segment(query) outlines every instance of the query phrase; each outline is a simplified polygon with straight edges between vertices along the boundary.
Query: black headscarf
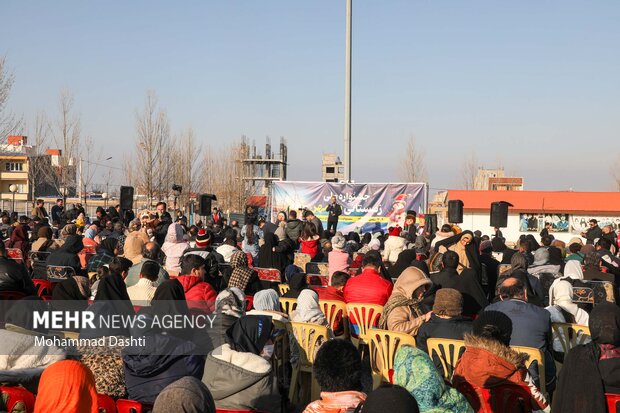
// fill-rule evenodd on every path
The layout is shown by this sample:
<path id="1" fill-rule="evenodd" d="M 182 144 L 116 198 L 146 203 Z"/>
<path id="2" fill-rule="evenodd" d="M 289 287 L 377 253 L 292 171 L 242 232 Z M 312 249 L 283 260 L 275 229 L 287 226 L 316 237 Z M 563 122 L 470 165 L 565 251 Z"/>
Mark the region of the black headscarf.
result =
<path id="1" fill-rule="evenodd" d="M 280 269 L 282 267 L 283 261 L 280 253 L 274 252 L 272 249 L 278 246 L 279 241 L 276 235 L 270 232 L 266 232 L 263 237 L 264 241 L 263 245 L 259 248 L 258 259 L 258 264 L 263 268 L 276 268 Z"/>
<path id="2" fill-rule="evenodd" d="M 417 261 L 417 254 L 416 250 L 412 249 L 406 249 L 401 252 L 398 256 L 396 263 L 389 268 L 388 271 L 391 277 L 395 278 L 399 277 L 404 270 L 410 266 L 413 266 L 419 269 L 428 275 L 429 271 L 428 265 L 423 261 Z"/>
<path id="3" fill-rule="evenodd" d="M 151 302 L 151 305 L 158 314 L 178 314 L 185 315 L 189 314 L 189 311 L 183 287 L 179 281 L 175 279 L 171 279 L 163 282 L 158 286 Z"/>
<path id="4" fill-rule="evenodd" d="M 55 286 L 52 292 L 52 298 L 54 301 L 59 300 L 75 300 L 79 301 L 82 300 L 87 301 L 88 297 L 84 295 L 78 286 L 76 280 L 72 277 L 55 285 Z"/>
<path id="5" fill-rule="evenodd" d="M 247 352 L 259 355 L 270 338 L 273 328 L 273 324 L 270 316 L 247 316 L 240 318 L 226 331 L 227 341 L 234 350 L 240 352 Z"/>
<path id="6" fill-rule="evenodd" d="M 116 247 L 118 243 L 118 239 L 114 238 L 107 237 L 107 238 L 103 240 L 100 244 L 100 249 L 103 249 L 109 252 L 109 254 L 114 255 L 114 250 Z"/>
<path id="7" fill-rule="evenodd" d="M 374 413 L 386 411 L 386 405 L 391 413 L 417 413 L 420 411 L 416 400 L 404 387 L 386 384 L 371 392 L 366 399 L 354 412 Z"/>
<path id="8" fill-rule="evenodd" d="M 40 313 L 46 312 L 50 309 L 48 304 L 39 297 L 35 296 L 29 296 L 21 299 L 17 305 L 13 305 L 7 312 L 5 318 L 5 322 L 31 331 L 36 331 L 42 333 L 46 333 L 49 331 L 45 327 L 40 325 L 34 330 L 34 312 L 36 311 Z"/>
<path id="9" fill-rule="evenodd" d="M 620 307 L 610 302 L 604 302 L 594 306 L 589 318 L 589 326 L 592 340 L 598 344 L 611 344 L 616 346 L 620 346 Z"/>
<path id="10" fill-rule="evenodd" d="M 100 301 L 110 301 L 110 303 L 114 308 L 116 314 L 127 315 L 134 315 L 135 313 L 128 294 L 126 285 L 121 276 L 113 274 L 109 274 L 100 279 L 95 298 L 95 302 Z"/>
<path id="11" fill-rule="evenodd" d="M 82 237 L 77 235 L 70 235 L 66 237 L 63 245 L 58 249 L 72 254 L 76 254 L 80 252 L 84 247 Z"/>
<path id="12" fill-rule="evenodd" d="M 282 297 L 291 298 L 297 298 L 303 289 L 308 288 L 307 279 L 307 275 L 304 273 L 295 273 L 290 277 L 289 284 L 290 290 L 285 293 Z"/>

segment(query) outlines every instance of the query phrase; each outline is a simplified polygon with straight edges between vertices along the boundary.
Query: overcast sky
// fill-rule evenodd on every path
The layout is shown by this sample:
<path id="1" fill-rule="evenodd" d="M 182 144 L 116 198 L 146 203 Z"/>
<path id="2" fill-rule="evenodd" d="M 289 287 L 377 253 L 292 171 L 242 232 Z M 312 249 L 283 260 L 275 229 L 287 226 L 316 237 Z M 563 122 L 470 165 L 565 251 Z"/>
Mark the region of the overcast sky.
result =
<path id="1" fill-rule="evenodd" d="M 620 153 L 620 4 L 617 0 L 579 1 L 407 0 L 399 1 L 353 0 L 353 179 L 358 182 L 398 182 L 399 159 L 411 134 L 425 150 L 431 188 L 457 187 L 462 159 L 473 150 L 484 166 L 504 165 L 507 171 L 525 177 L 525 189 L 613 190 L 610 166 Z M 94 138 L 118 167 L 123 154 L 133 149 L 135 111 L 142 106 L 146 90 L 155 89 L 162 107 L 168 110 L 173 132 L 192 126 L 199 141 L 216 148 L 245 134 L 263 148 L 266 135 L 276 142 L 283 135 L 289 143 L 290 180 L 320 180 L 321 152 L 343 152 L 345 0 L 273 1 L 269 0 L 169 1 L 1 1 L 0 55 L 5 55 L 16 78 L 8 108 L 30 120 L 39 109 L 55 113 L 59 91 L 65 86 L 72 90 L 83 121 L 83 133 Z"/>

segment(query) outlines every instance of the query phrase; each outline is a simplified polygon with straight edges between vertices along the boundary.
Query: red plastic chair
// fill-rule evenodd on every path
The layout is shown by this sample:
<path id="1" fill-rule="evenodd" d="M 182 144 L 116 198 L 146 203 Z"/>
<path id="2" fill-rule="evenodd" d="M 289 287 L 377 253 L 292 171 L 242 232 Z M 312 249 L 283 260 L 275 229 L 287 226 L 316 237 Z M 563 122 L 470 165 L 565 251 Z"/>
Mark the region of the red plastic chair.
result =
<path id="1" fill-rule="evenodd" d="M 117 413 L 144 413 L 149 409 L 153 406 L 143 404 L 137 401 L 124 399 L 117 399 L 116 405 Z"/>
<path id="2" fill-rule="evenodd" d="M 8 398 L 6 402 L 7 411 L 11 412 L 15 406 L 19 402 L 23 402 L 25 406 L 27 413 L 31 413 L 34 412 L 35 398 L 33 394 L 24 388 L 18 387 L 0 386 L 0 393 L 4 393 L 8 395 Z"/>
<path id="3" fill-rule="evenodd" d="M 100 413 L 116 413 L 117 411 L 116 406 L 114 401 L 110 396 L 102 394 L 97 394 L 97 402 L 98 408 Z"/>
<path id="4" fill-rule="evenodd" d="M 23 293 L 18 291 L 0 291 L 0 300 L 20 300 L 26 296 L 27 295 Z"/>
<path id="5" fill-rule="evenodd" d="M 52 293 L 53 286 L 51 282 L 47 280 L 41 279 L 32 279 L 33 283 L 37 289 L 37 294 L 39 297 L 43 297 L 45 295 L 51 295 Z"/>
<path id="6" fill-rule="evenodd" d="M 609 413 L 620 413 L 620 394 L 606 394 L 606 398 L 607 402 L 608 410 Z"/>
<path id="7" fill-rule="evenodd" d="M 246 311 L 251 311 L 253 307 L 253 296 L 247 296 L 245 297 Z"/>
<path id="8" fill-rule="evenodd" d="M 509 413 L 531 413 L 533 410 L 531 402 L 531 395 L 528 389 L 523 386 L 512 384 L 507 384 L 492 388 L 487 388 L 479 387 L 467 382 L 457 382 L 455 388 L 464 395 L 476 413 L 496 412 Z"/>
<path id="9" fill-rule="evenodd" d="M 21 263 L 25 262 L 24 261 L 23 253 L 21 249 L 17 248 L 7 248 L 6 250 L 8 258 L 12 259 Z"/>
<path id="10" fill-rule="evenodd" d="M 254 268 L 258 273 L 259 279 L 263 281 L 277 282 L 280 283 L 281 281 L 281 275 L 279 270 L 274 268 L 264 268 L 254 267 Z"/>

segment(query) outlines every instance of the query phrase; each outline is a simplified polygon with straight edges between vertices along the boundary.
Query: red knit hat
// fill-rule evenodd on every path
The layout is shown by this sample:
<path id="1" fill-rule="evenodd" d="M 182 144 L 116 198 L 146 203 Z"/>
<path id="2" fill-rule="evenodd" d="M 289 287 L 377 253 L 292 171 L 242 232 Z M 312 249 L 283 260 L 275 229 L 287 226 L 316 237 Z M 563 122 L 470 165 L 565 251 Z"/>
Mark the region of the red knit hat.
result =
<path id="1" fill-rule="evenodd" d="M 199 230 L 198 230 L 195 242 L 197 247 L 202 248 L 206 247 L 209 245 L 210 239 L 205 229 L 201 229 Z"/>
<path id="2" fill-rule="evenodd" d="M 393 227 L 389 228 L 389 235 L 392 236 L 400 236 L 401 232 L 401 228 L 398 226 Z"/>

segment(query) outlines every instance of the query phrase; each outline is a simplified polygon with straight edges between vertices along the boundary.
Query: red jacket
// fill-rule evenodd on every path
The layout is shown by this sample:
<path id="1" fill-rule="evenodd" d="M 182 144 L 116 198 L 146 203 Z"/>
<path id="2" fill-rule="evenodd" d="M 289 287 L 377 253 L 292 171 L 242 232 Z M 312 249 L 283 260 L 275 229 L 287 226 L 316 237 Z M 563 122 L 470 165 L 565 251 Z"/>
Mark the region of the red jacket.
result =
<path id="1" fill-rule="evenodd" d="M 215 309 L 215 302 L 217 294 L 210 284 L 200 279 L 199 277 L 190 275 L 184 275 L 176 277 L 183 287 L 188 305 L 189 309 L 197 309 L 205 311 L 207 313 L 213 313 Z"/>
<path id="2" fill-rule="evenodd" d="M 324 288 L 317 288 L 316 290 L 320 300 L 330 300 L 345 301 L 343 291 L 338 290 L 332 286 L 328 286 Z"/>
<path id="3" fill-rule="evenodd" d="M 384 305 L 387 301 L 391 294 L 393 289 L 393 284 L 389 281 L 385 279 L 376 271 L 370 268 L 365 268 L 362 273 L 349 279 L 346 284 L 344 290 L 344 300 L 348 303 L 362 303 Z"/>

